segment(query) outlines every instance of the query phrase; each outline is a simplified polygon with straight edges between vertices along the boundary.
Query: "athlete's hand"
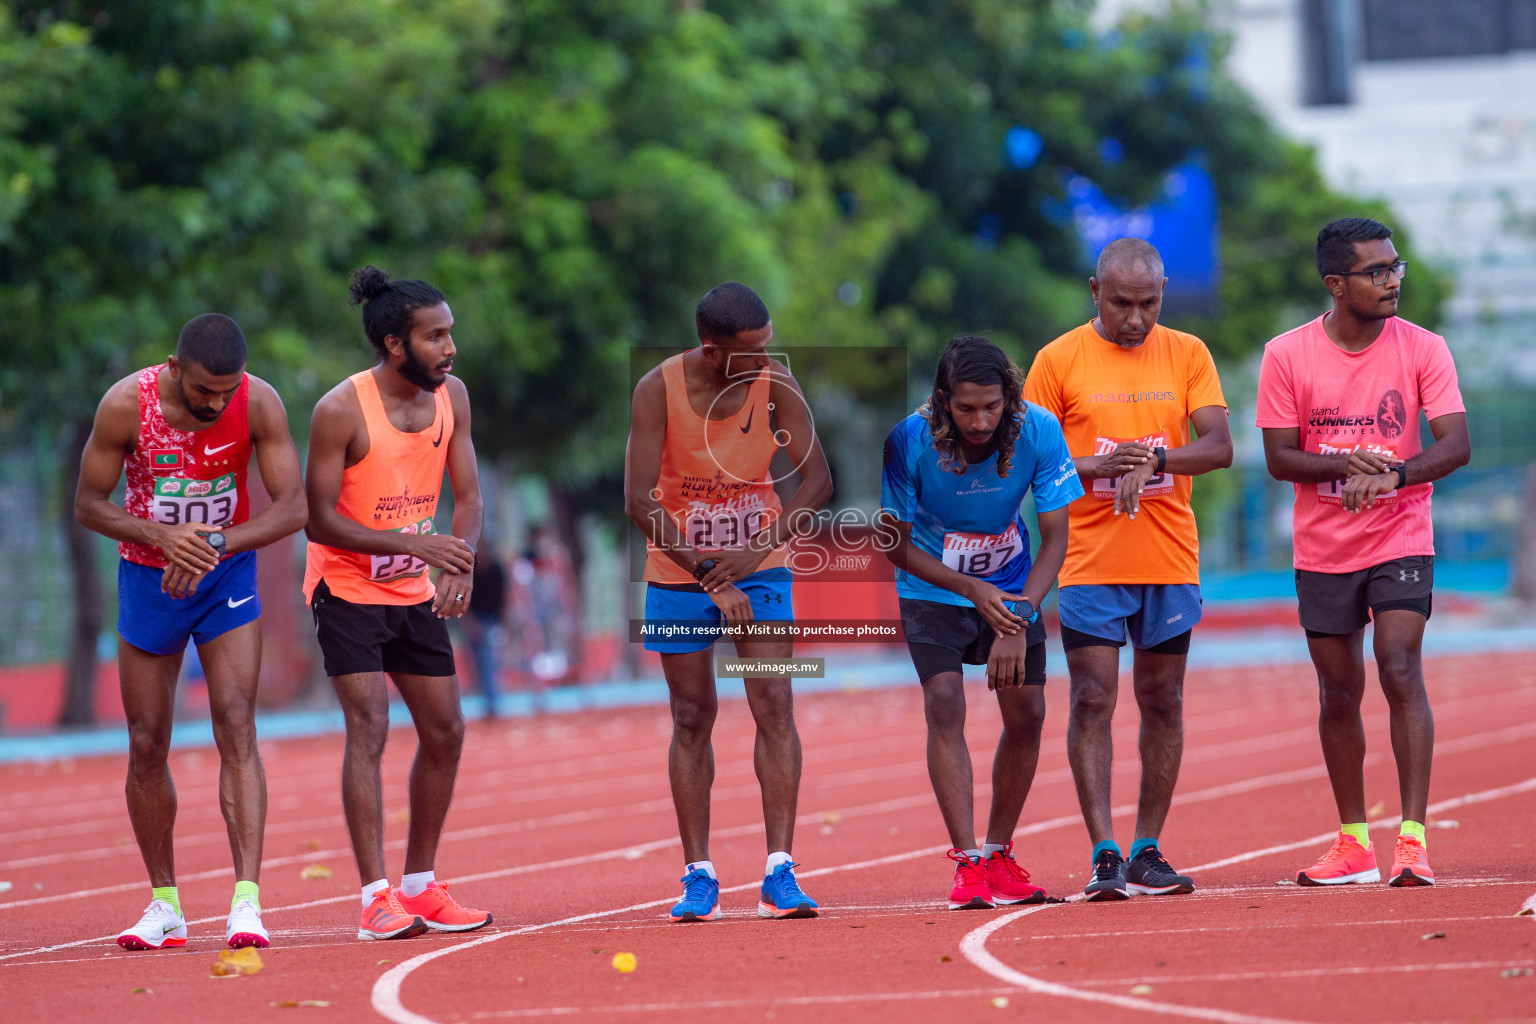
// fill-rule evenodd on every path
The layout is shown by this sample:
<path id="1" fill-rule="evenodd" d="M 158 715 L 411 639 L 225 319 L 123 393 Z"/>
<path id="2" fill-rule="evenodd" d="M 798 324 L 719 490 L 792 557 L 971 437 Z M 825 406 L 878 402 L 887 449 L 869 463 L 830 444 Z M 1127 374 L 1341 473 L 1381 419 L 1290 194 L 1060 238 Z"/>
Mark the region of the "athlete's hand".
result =
<path id="1" fill-rule="evenodd" d="M 1354 451 L 1349 455 L 1345 476 L 1350 477 L 1360 475 L 1375 475 L 1387 472 L 1391 469 L 1391 464 L 1386 457 L 1361 448 Z"/>
<path id="2" fill-rule="evenodd" d="M 758 550 L 753 546 L 749 545 L 704 553 L 704 558 L 717 560 L 717 564 L 700 581 L 700 585 L 709 593 L 725 585 L 737 583 L 755 572 L 768 553 L 768 549 Z"/>
<path id="3" fill-rule="evenodd" d="M 202 577 L 204 573 L 192 573 L 173 564 L 166 567 L 162 577 L 162 591 L 175 599 L 181 599 L 192 596 L 196 591 Z"/>
<path id="4" fill-rule="evenodd" d="M 1344 509 L 1349 512 L 1355 513 L 1372 508 L 1377 497 L 1392 491 L 1396 488 L 1399 475 L 1394 471 L 1370 475 L 1357 475 L 1349 478 L 1342 489 L 1341 502 Z"/>
<path id="5" fill-rule="evenodd" d="M 1000 636 L 993 642 L 987 664 L 987 682 L 989 691 L 1024 685 L 1026 638 L 1026 633 L 1022 630 L 1010 636 Z"/>
<path id="6" fill-rule="evenodd" d="M 1116 488 L 1114 503 L 1114 515 L 1118 515 L 1123 511 L 1127 513 L 1130 519 L 1134 520 L 1139 509 L 1141 495 L 1144 488 L 1155 472 L 1155 462 L 1147 462 L 1139 465 L 1130 471 L 1122 475 Z"/>
<path id="7" fill-rule="evenodd" d="M 1092 477 L 1108 479 L 1123 475 L 1143 465 L 1150 463 L 1155 466 L 1155 453 L 1151 447 L 1137 442 L 1122 442 L 1112 451 L 1104 455 L 1095 457 L 1089 461 Z"/>
<path id="8" fill-rule="evenodd" d="M 431 610 L 442 619 L 461 617 L 468 609 L 473 583 L 472 573 L 457 573 L 446 570 L 439 574 L 436 584 L 436 591 Z"/>
<path id="9" fill-rule="evenodd" d="M 218 554 L 204 538 L 209 529 L 207 524 L 193 522 L 173 525 L 162 525 L 161 539 L 156 544 L 171 565 L 179 568 L 190 574 L 203 575 L 218 566 Z"/>
<path id="10" fill-rule="evenodd" d="M 753 621 L 753 613 L 750 600 L 745 593 L 733 584 L 726 584 L 714 591 L 708 592 L 710 598 L 720 611 L 725 619 L 726 625 L 732 627 L 740 626 Z"/>
<path id="11" fill-rule="evenodd" d="M 409 553 L 431 565 L 454 573 L 467 574 L 472 572 L 475 559 L 475 553 L 466 542 L 454 536 L 437 534 L 415 535 L 415 541 Z"/>
<path id="12" fill-rule="evenodd" d="M 963 596 L 967 597 L 1000 637 L 1013 635 L 1022 631 L 1025 625 L 1024 620 L 1008 608 L 1006 602 L 1016 602 L 1024 599 L 1022 595 L 1008 594 L 996 587 L 981 580 L 973 580 L 968 590 Z"/>

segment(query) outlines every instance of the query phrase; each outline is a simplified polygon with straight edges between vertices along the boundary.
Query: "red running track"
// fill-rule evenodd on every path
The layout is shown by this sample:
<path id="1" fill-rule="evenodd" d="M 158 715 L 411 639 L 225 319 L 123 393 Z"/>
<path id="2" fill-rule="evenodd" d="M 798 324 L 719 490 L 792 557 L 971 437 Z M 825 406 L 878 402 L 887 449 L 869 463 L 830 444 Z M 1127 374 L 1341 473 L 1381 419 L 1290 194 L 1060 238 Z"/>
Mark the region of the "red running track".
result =
<path id="1" fill-rule="evenodd" d="M 1304 665 L 1191 673 L 1186 689 L 1186 758 L 1163 849 L 1200 883 L 1196 895 L 965 913 L 944 910 L 950 878 L 942 827 L 925 775 L 920 694 L 912 687 L 802 697 L 797 711 L 806 753 L 796 873 L 826 910 L 817 920 L 759 921 L 754 911 L 764 852 L 746 705 L 725 703 L 719 722 L 712 853 L 725 887 L 722 921 L 675 926 L 664 918 L 683 871 L 665 775 L 668 720 L 661 707 L 472 726 L 438 867 L 466 903 L 494 911 L 495 931 L 385 943 L 356 941 L 357 888 L 338 797 L 339 738 L 264 744 L 272 803 L 261 892 L 274 942 L 258 975 L 211 978 L 232 882 L 211 750 L 172 754 L 182 804 L 177 829 L 179 881 L 193 936 L 184 951 L 125 954 L 110 937 L 135 919 L 148 895 L 121 798 L 120 757 L 0 768 L 0 878 L 14 884 L 0 899 L 0 965 L 10 1021 L 248 1021 L 302 1014 L 329 1021 L 470 1022 L 568 1017 L 645 1023 L 701 1011 L 728 1020 L 800 1021 L 986 1019 L 1430 1022 L 1536 1020 L 1536 975 L 1502 975 L 1536 967 L 1536 918 L 1512 916 L 1536 890 L 1536 660 L 1522 653 L 1429 661 L 1438 735 L 1429 840 L 1437 888 L 1314 890 L 1280 883 L 1321 854 L 1336 823 L 1315 733 L 1315 684 Z M 1064 753 L 1064 687 L 1053 679 L 1041 766 L 1016 840 L 1023 864 L 1055 894 L 1079 891 L 1089 858 Z M 1380 692 L 1367 696 L 1369 800 L 1380 803 L 1377 849 L 1389 859 L 1398 798 Z M 1126 842 L 1136 778 L 1134 706 L 1127 691 L 1116 730 L 1118 825 Z M 986 779 L 999 718 L 987 692 L 972 687 L 970 732 L 979 779 Z M 401 809 L 412 742 L 409 732 L 396 734 L 386 759 L 386 802 Z M 400 871 L 405 827 L 397 809 L 386 832 L 392 873 Z M 639 968 L 622 975 L 610 963 L 615 952 L 633 952 Z M 317 862 L 335 870 L 331 879 L 303 881 L 300 870 Z M 327 1007 L 272 1008 L 306 999 Z M 979 821 L 989 793 L 978 784 Z"/>

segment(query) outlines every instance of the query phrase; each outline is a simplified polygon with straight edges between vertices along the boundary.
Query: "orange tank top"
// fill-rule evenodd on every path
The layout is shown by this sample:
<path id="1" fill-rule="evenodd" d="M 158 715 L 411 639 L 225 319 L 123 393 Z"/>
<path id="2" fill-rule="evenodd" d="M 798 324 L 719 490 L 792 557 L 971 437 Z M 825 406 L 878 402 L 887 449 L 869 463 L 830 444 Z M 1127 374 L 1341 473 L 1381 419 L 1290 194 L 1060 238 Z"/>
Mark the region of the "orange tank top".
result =
<path id="1" fill-rule="evenodd" d="M 667 359 L 661 366 L 666 393 L 667 421 L 659 478 L 660 503 L 691 547 L 701 552 L 745 545 L 749 538 L 772 525 L 782 512 L 782 503 L 772 487 L 769 465 L 779 448 L 770 425 L 770 378 L 763 374 L 747 386 L 747 397 L 737 415 L 722 420 L 706 419 L 693 410 L 688 398 L 682 354 Z M 688 572 L 648 541 L 645 578 L 648 582 L 674 584 L 695 582 Z M 758 571 L 787 565 L 787 553 L 783 545 L 766 556 Z"/>
<path id="2" fill-rule="evenodd" d="M 415 533 L 434 533 L 434 520 L 455 420 L 446 386 L 434 392 L 435 417 L 428 429 L 410 434 L 399 430 L 390 423 L 372 370 L 354 374 L 349 378 L 358 396 L 369 441 L 368 454 L 344 472 L 336 512 L 373 529 Z M 379 605 L 409 605 L 431 600 L 436 592 L 423 561 L 407 554 L 382 555 L 345 551 L 309 541 L 303 591 L 308 601 L 322 578 L 336 597 L 355 603 Z"/>

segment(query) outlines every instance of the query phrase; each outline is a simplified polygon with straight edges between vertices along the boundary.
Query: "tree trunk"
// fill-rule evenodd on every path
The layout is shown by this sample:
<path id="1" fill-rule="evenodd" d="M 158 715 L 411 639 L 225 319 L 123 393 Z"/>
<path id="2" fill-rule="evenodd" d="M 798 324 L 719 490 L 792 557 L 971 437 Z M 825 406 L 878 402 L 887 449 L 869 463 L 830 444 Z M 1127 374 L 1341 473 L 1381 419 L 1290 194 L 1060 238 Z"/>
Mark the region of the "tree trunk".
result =
<path id="1" fill-rule="evenodd" d="M 1529 604 L 1536 604 L 1536 503 L 1536 468 L 1534 464 L 1527 472 L 1521 511 L 1521 520 L 1518 528 L 1512 585 L 1512 594 L 1518 599 Z"/>
<path id="2" fill-rule="evenodd" d="M 76 422 L 66 430 L 65 456 L 60 485 L 61 520 L 73 584 L 75 614 L 66 671 L 65 699 L 59 722 L 61 727 L 94 725 L 98 661 L 97 652 L 104 616 L 104 595 L 96 556 L 97 536 L 80 525 L 72 512 L 83 450 L 92 428 L 90 420 Z"/>

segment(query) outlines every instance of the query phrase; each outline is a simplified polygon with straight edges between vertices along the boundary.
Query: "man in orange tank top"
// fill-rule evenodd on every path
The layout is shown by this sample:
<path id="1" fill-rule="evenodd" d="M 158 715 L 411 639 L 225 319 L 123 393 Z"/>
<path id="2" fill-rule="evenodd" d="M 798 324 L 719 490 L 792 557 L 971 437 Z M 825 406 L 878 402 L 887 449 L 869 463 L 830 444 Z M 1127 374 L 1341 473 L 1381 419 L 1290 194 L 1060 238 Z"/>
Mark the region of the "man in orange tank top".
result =
<path id="1" fill-rule="evenodd" d="M 112 385 L 101 402 L 82 457 L 74 512 L 83 526 L 120 542 L 118 671 L 130 742 L 126 795 L 129 814 L 152 885 L 152 898 L 140 922 L 117 936 L 121 947 L 138 950 L 185 946 L 188 931 L 175 880 L 172 837 L 178 803 L 168 766 L 176 684 L 188 639 L 194 641 L 206 676 L 212 725 L 220 757 L 220 802 L 228 828 L 237 883 L 225 932 L 230 947 L 269 945 L 261 920 L 258 882 L 268 795 L 253 722 L 261 654 L 255 551 L 303 528 L 306 512 L 300 466 L 281 399 L 269 384 L 245 373 L 247 346 L 239 326 L 229 317 L 206 313 L 186 323 L 166 364 L 137 372 Z M 272 504 L 249 517 L 245 478 L 253 453 Z M 126 468 L 128 483 L 123 507 L 109 499 Z"/>
<path id="2" fill-rule="evenodd" d="M 832 494 L 831 475 L 799 386 L 784 365 L 766 354 L 773 332 L 767 308 L 748 286 L 727 282 L 708 292 L 695 311 L 699 347 L 671 358 L 641 379 L 635 390 L 626 460 L 626 512 L 648 539 L 646 627 L 671 626 L 691 631 L 687 639 L 646 639 L 646 649 L 659 651 L 670 693 L 673 726 L 668 768 L 685 859 L 684 897 L 671 911 L 672 921 L 711 920 L 719 916 L 719 883 L 707 851 L 713 762 L 711 734 L 718 707 L 712 659 L 715 625 L 792 620 L 791 581 L 784 548 L 798 522 L 811 518 Z M 769 855 L 757 910 L 761 917 L 815 917 L 817 905 L 795 883 L 791 855 L 801 762 L 789 678 L 745 679 L 745 689 L 757 731 L 755 759 L 762 795 Z M 787 506 L 780 506 L 768 465 L 781 448 L 800 472 L 800 484 Z M 787 658 L 793 653 L 791 639 L 736 639 L 737 655 L 746 658 Z"/>
<path id="3" fill-rule="evenodd" d="M 342 781 L 343 804 L 362 885 L 360 939 L 407 938 L 429 930 L 462 933 L 490 924 L 491 914 L 462 907 L 435 876 L 434 861 L 457 772 L 464 730 L 447 620 L 467 611 L 482 520 L 482 503 L 470 430 L 470 405 L 464 383 L 449 374 L 455 355 L 450 308 L 437 288 L 416 280 L 392 281 L 377 267 L 364 267 L 352 275 L 351 302 L 362 305 L 364 331 L 380 362 L 336 386 L 317 403 L 311 426 L 307 487 L 311 510 L 305 584 L 326 666 L 345 715 L 347 735 Z M 381 760 L 389 729 L 388 673 L 409 709 L 419 738 L 409 789 L 410 824 L 402 883 L 390 887 L 384 865 Z M 454 492 L 452 535 L 437 534 L 434 522 L 445 467 Z M 427 567 L 442 569 L 434 586 Z"/>

